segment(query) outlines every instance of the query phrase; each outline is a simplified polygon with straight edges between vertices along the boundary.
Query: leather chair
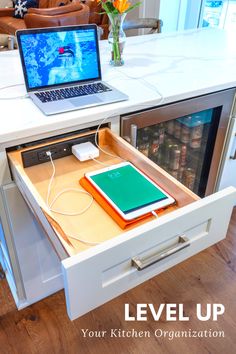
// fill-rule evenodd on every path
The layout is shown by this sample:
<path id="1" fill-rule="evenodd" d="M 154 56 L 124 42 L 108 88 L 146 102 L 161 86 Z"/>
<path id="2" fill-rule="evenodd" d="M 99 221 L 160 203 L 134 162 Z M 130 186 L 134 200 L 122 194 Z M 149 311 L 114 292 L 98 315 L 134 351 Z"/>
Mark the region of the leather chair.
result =
<path id="1" fill-rule="evenodd" d="M 102 10 L 101 5 L 96 1 L 98 0 L 77 0 L 75 1 L 79 1 L 84 4 L 85 4 L 89 7 L 90 11 L 89 19 L 89 23 L 94 24 L 94 23 L 99 27 L 102 29 L 101 39 L 107 39 L 109 31 L 109 20 L 107 14 Z"/>
<path id="2" fill-rule="evenodd" d="M 24 21 L 27 28 L 35 28 L 50 27 L 71 25 L 80 24 L 87 24 L 89 21 L 89 7 L 79 2 L 74 2 L 67 5 L 58 7 L 46 8 L 30 8 L 27 13 L 24 17 Z"/>
<path id="3" fill-rule="evenodd" d="M 39 0 L 39 8 L 35 9 L 29 9 L 28 12 L 31 12 L 31 10 L 42 11 L 47 11 L 53 7 L 59 19 L 56 25 L 55 17 L 52 19 L 51 26 L 58 25 L 60 20 L 62 21 L 62 17 L 70 17 L 69 13 L 72 9 L 72 13 L 76 11 L 74 5 L 80 13 L 75 15 L 82 21 L 77 23 L 88 23 L 88 8 L 84 4 L 80 4 L 80 0 Z M 13 17 L 14 13 L 14 8 L 0 8 L 0 33 L 15 35 L 16 30 L 21 29 L 26 29 L 25 19 L 20 19 Z M 72 17 L 70 18 L 66 24 L 72 24 Z M 44 22 L 44 27 L 47 25 L 44 18 L 44 20 L 41 25 L 42 27 Z M 63 3 L 66 6 L 58 6 Z M 62 14 L 62 11 L 65 11 L 65 15 Z M 69 10 L 68 6 L 73 6 Z M 45 13 L 45 16 L 50 16 L 47 14 Z M 81 8 L 78 10 L 78 5 Z M 51 16 L 57 16 L 55 14 Z M 73 24 L 76 24 L 75 21 Z M 65 22 L 61 23 L 65 24 Z"/>
<path id="4" fill-rule="evenodd" d="M 150 29 L 148 33 L 161 33 L 161 30 L 163 25 L 163 21 L 159 19 L 151 18 L 138 18 L 140 19 L 132 20 L 128 20 L 124 22 L 123 28 L 125 31 L 128 30 L 146 29 Z"/>

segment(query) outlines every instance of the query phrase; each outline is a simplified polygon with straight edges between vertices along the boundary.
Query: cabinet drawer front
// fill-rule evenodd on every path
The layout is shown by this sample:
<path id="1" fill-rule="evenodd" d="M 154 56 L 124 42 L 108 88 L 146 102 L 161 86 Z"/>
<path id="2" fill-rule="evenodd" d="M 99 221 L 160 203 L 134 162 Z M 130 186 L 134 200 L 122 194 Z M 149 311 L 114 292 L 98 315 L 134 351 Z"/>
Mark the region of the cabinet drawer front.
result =
<path id="1" fill-rule="evenodd" d="M 77 255 L 62 261 L 62 265 L 68 314 L 72 320 L 82 315 L 126 291 L 130 289 L 212 245 L 225 237 L 236 193 L 234 188 L 230 187 L 222 191 L 186 206 L 148 224 L 141 226 L 118 237 L 112 242 L 114 246 L 110 247 L 110 241 Z M 146 266 L 141 270 L 137 268 L 137 260 Z"/>

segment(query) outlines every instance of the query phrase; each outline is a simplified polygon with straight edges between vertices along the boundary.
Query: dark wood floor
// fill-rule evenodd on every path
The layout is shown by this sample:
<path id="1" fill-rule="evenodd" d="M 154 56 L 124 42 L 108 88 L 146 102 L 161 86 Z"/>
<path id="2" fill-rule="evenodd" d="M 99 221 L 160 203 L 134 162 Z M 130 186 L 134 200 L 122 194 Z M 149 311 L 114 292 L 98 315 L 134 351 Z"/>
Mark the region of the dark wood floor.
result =
<path id="1" fill-rule="evenodd" d="M 236 353 L 236 209 L 235 207 L 228 232 L 227 239 L 140 286 L 93 311 L 73 322 L 69 321 L 66 312 L 63 290 L 56 294 L 22 311 L 17 310 L 5 279 L 0 282 L 0 354 L 55 353 L 64 353 L 68 354 L 87 353 L 96 354 L 115 353 L 150 354 L 154 353 L 169 354 L 189 353 L 194 354 L 231 354 Z M 166 338 L 157 338 L 153 335 L 149 338 L 103 338 L 83 338 L 81 328 L 92 330 L 109 330 L 113 328 L 128 330 L 133 329 L 137 330 L 148 331 L 152 334 L 156 329 L 181 331 L 190 329 L 196 331 L 205 330 L 224 331 L 225 338 L 185 338 L 170 340 Z M 175 322 L 165 321 L 164 316 L 158 323 L 151 319 L 147 322 L 125 322 L 124 317 L 124 303 L 131 303 L 131 312 L 134 312 L 135 304 L 140 303 L 152 303 L 157 307 L 162 303 L 183 303 L 186 315 L 190 316 L 190 322 Z M 196 303 L 223 303 L 227 312 L 216 322 L 211 321 L 201 322 L 196 319 L 195 309 Z"/>

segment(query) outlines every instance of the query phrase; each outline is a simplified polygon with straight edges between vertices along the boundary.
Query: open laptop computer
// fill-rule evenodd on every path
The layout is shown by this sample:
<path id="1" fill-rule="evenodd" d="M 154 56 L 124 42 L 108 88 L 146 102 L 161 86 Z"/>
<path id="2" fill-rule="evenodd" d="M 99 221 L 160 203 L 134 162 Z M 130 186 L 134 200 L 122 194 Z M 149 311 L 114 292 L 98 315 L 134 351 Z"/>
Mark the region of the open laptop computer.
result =
<path id="1" fill-rule="evenodd" d="M 97 25 L 77 25 L 63 27 L 21 30 L 17 31 L 17 38 L 24 76 L 27 92 L 35 104 L 47 115 L 58 113 L 121 101 L 129 99 L 129 97 L 106 83 L 102 82 L 97 30 Z"/>

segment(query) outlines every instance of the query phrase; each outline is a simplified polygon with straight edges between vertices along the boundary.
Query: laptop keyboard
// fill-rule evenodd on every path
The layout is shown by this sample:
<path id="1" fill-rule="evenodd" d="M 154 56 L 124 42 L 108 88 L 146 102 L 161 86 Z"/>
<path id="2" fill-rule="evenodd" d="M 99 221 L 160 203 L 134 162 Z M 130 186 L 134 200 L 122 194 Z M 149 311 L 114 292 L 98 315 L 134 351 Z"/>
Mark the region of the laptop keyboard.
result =
<path id="1" fill-rule="evenodd" d="M 61 100 L 71 98 L 88 95 L 100 93 L 105 92 L 112 91 L 110 88 L 101 83 L 94 83 L 92 84 L 88 84 L 80 86 L 71 87 L 41 92 L 35 93 L 35 94 L 43 103 L 48 102 Z"/>

